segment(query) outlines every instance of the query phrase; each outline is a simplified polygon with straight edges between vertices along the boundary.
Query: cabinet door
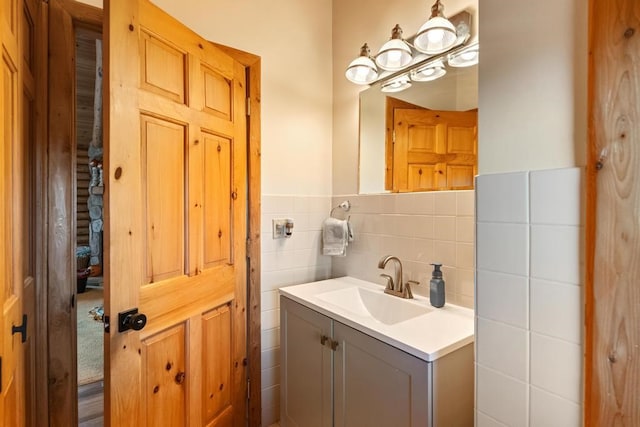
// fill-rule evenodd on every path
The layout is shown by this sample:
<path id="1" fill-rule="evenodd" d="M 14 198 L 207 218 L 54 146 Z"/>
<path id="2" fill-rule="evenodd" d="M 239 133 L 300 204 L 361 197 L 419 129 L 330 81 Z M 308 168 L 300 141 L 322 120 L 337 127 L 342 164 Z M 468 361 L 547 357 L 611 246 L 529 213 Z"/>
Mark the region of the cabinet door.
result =
<path id="1" fill-rule="evenodd" d="M 340 323 L 334 321 L 334 338 L 339 343 L 335 356 L 334 394 L 335 426 L 400 427 L 422 427 L 430 425 L 428 377 L 428 363 Z"/>
<path id="2" fill-rule="evenodd" d="M 322 337 L 331 337 L 331 319 L 286 298 L 281 296 L 280 316 L 281 320 L 281 426 L 319 427 L 332 426 L 332 396 L 331 392 L 332 366 L 331 360 L 332 352 L 329 346 L 321 343 Z"/>

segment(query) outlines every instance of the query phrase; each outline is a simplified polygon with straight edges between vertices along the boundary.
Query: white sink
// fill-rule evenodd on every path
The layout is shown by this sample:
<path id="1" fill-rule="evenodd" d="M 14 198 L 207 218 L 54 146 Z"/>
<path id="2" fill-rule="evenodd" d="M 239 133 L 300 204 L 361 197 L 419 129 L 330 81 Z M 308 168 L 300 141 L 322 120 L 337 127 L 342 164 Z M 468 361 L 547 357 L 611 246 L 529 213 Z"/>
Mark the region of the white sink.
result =
<path id="1" fill-rule="evenodd" d="M 387 325 L 391 325 L 405 321 L 428 313 L 432 311 L 429 307 L 413 303 L 409 300 L 385 294 L 382 288 L 376 290 L 360 287 L 350 287 L 342 289 L 317 294 L 316 297 L 321 300 L 350 312 L 356 315 L 366 317 L 372 317 L 376 320 Z"/>
<path id="2" fill-rule="evenodd" d="M 342 277 L 279 288 L 280 294 L 337 321 L 380 340 L 428 362 L 433 361 L 473 341 L 474 329 L 474 314 L 472 310 L 446 303 L 442 308 L 433 308 L 426 297 L 414 293 L 414 299 L 404 299 L 386 294 L 382 285 L 349 277 Z"/>

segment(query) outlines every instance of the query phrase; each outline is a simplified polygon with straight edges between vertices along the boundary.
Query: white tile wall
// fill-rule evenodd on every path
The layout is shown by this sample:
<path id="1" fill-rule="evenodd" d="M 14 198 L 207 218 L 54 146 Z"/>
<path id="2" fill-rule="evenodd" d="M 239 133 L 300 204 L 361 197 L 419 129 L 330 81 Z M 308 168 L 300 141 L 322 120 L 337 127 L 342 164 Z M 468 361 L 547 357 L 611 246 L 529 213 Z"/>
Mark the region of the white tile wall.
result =
<path id="1" fill-rule="evenodd" d="M 481 318 L 477 319 L 477 334 L 483 338 L 477 342 L 476 349 L 476 359 L 478 363 L 486 367 L 499 371 L 523 382 L 528 380 L 529 331 L 511 326 L 503 323 Z"/>
<path id="2" fill-rule="evenodd" d="M 477 218 L 478 222 L 488 222 L 517 223 L 524 224 L 528 222 L 528 172 L 504 173 L 503 174 L 483 175 L 478 177 L 476 189 L 479 189 L 479 185 L 491 191 L 483 191 L 483 196 L 476 199 L 477 207 Z"/>
<path id="3" fill-rule="evenodd" d="M 529 280 L 527 277 L 482 270 L 478 269 L 477 276 L 477 282 L 482 285 L 478 290 L 476 297 L 476 312 L 477 316 L 502 322 L 515 326 L 526 329 L 528 328 L 529 287 L 528 284 Z"/>
<path id="4" fill-rule="evenodd" d="M 582 301 L 583 203 L 583 171 L 578 168 L 478 176 L 476 183 L 477 210 L 476 329 L 476 372 L 477 426 L 579 426 L 581 422 L 582 368 Z"/>
<path id="5" fill-rule="evenodd" d="M 574 403 L 535 387 L 531 387 L 531 416 L 530 427 L 555 427 L 578 426 L 582 425 L 581 420 L 581 408 L 578 403 Z"/>
<path id="6" fill-rule="evenodd" d="M 330 196 L 322 197 L 262 195 L 261 280 L 261 332 L 262 371 L 261 375 L 262 389 L 262 426 L 268 426 L 279 420 L 280 386 L 279 388 L 280 370 L 279 299 L 278 288 L 285 286 L 329 278 L 331 273 L 331 258 L 321 255 L 321 225 L 331 208 L 331 200 Z M 295 221 L 292 238 L 272 239 L 272 218 L 291 218 Z"/>
<path id="7" fill-rule="evenodd" d="M 476 414 L 476 426 L 479 427 L 506 427 L 506 425 L 502 423 L 501 423 L 494 419 L 481 412 L 478 411 Z"/>
<path id="8" fill-rule="evenodd" d="M 478 269 L 489 271 L 501 272 L 524 276 L 528 275 L 529 247 L 529 227 L 525 224 L 518 224 L 483 222 L 477 222 L 477 257 Z"/>
<path id="9" fill-rule="evenodd" d="M 575 284 L 580 284 L 582 267 L 580 260 L 581 247 L 580 242 L 584 231 L 579 226 L 539 225 L 531 224 L 531 276 L 538 278 Z"/>
<path id="10" fill-rule="evenodd" d="M 577 403 L 581 402 L 581 391 L 582 353 L 580 345 L 554 338 L 532 333 L 531 338 L 531 384 L 545 390 Z"/>
<path id="11" fill-rule="evenodd" d="M 472 308 L 474 293 L 473 281 L 475 260 L 474 251 L 474 191 L 468 191 L 372 195 L 349 195 L 332 197 L 334 207 L 347 198 L 351 202 L 350 219 L 355 235 L 355 241 L 347 247 L 347 257 L 335 257 L 332 261 L 332 277 L 348 275 L 382 284 L 379 276 L 382 271 L 377 268 L 378 259 L 387 254 L 397 255 L 402 261 L 405 280 L 417 280 L 422 284 L 413 288 L 415 293 L 428 296 L 428 285 L 433 268 L 430 263 L 438 262 L 443 264 L 447 302 Z"/>
<path id="12" fill-rule="evenodd" d="M 582 172 L 580 168 L 561 169 L 530 172 L 531 210 L 531 222 L 538 224 L 574 225 L 583 223 L 583 201 L 581 189 Z"/>
<path id="13" fill-rule="evenodd" d="M 531 278 L 530 286 L 531 302 L 531 330 L 538 333 L 562 339 L 577 344 L 581 342 L 582 338 L 583 312 L 583 304 L 581 296 L 581 288 L 575 285 L 551 282 Z"/>
<path id="14" fill-rule="evenodd" d="M 490 417 L 499 422 L 511 427 L 527 426 L 528 387 L 526 383 L 521 381 L 516 380 L 497 371 L 488 369 L 481 365 L 477 365 L 476 372 L 477 390 L 476 399 L 477 397 L 476 407 L 478 412 Z"/>

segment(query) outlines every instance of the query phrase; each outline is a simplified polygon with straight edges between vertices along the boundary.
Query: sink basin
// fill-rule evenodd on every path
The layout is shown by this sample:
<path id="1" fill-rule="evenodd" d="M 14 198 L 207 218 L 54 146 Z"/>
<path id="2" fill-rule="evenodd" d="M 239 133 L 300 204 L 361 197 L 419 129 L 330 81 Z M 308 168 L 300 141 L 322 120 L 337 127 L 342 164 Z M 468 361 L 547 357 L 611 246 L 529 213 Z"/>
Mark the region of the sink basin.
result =
<path id="1" fill-rule="evenodd" d="M 281 296 L 287 298 L 334 320 L 402 350 L 422 360 L 432 362 L 472 342 L 474 335 L 474 312 L 470 309 L 456 306 L 448 303 L 442 308 L 433 308 L 426 297 L 416 294 L 414 299 L 404 299 L 384 293 L 383 287 L 379 284 L 347 276 L 279 288 Z"/>
<path id="2" fill-rule="evenodd" d="M 405 321 L 428 313 L 432 311 L 429 307 L 416 304 L 408 300 L 386 294 L 381 290 L 375 290 L 359 287 L 350 287 L 337 290 L 316 294 L 316 298 L 359 316 L 367 317 L 371 317 L 380 322 L 387 325 L 391 325 Z"/>

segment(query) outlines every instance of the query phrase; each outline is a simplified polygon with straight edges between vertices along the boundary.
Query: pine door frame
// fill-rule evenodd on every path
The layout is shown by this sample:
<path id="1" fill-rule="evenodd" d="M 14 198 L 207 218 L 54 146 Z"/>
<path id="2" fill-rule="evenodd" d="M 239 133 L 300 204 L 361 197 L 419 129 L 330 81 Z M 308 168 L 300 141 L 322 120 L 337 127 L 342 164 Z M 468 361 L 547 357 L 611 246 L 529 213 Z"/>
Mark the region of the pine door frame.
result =
<path id="1" fill-rule="evenodd" d="M 49 69 L 48 99 L 49 113 L 48 136 L 42 154 L 47 157 L 42 160 L 46 168 L 40 182 L 43 193 L 42 209 L 50 227 L 42 231 L 44 258 L 50 267 L 45 275 L 46 280 L 38 296 L 41 306 L 46 307 L 44 319 L 38 326 L 38 341 L 43 349 L 39 385 L 39 419 L 49 419 L 49 425 L 77 425 L 77 357 L 74 351 L 76 347 L 75 284 L 75 259 L 73 243 L 75 234 L 75 187 L 74 183 L 75 133 L 74 129 L 75 91 L 71 82 L 75 82 L 75 71 L 67 59 L 74 56 L 74 27 L 79 26 L 102 30 L 103 13 L 101 9 L 71 0 L 50 0 L 48 4 L 51 31 L 42 35 L 45 51 L 48 43 L 50 56 Z M 261 60 L 259 56 L 213 43 L 246 67 L 249 115 L 247 120 L 248 222 L 247 251 L 247 360 L 250 383 L 248 425 L 261 426 L 260 280 L 261 144 L 260 124 L 261 114 Z M 55 346 L 47 346 L 47 342 L 56 342 Z"/>
<path id="2" fill-rule="evenodd" d="M 70 0 L 49 0 L 49 75 L 48 88 L 49 110 L 47 178 L 43 184 L 47 192 L 46 204 L 49 227 L 46 238 L 48 270 L 46 290 L 48 328 L 45 335 L 50 344 L 47 353 L 48 383 L 47 392 L 49 425 L 77 425 L 78 413 L 76 336 L 77 329 L 75 299 L 76 291 L 76 262 L 75 258 L 76 230 L 76 200 L 75 169 L 76 147 L 75 122 L 75 28 L 79 26 L 102 30 L 102 10 Z"/>
<path id="3" fill-rule="evenodd" d="M 640 89 L 636 76 L 640 63 L 639 43 L 640 39 L 640 8 L 637 0 L 612 0 L 607 2 L 589 1 L 588 134 L 587 185 L 585 311 L 584 426 L 617 425 L 638 425 L 640 421 L 640 401 L 637 396 L 640 368 L 640 307 L 633 304 L 638 294 L 638 279 L 640 275 L 640 264 L 636 258 L 620 256 L 632 252 L 640 241 L 640 231 L 629 224 L 637 224 L 639 215 L 634 204 L 640 197 L 640 185 L 638 181 L 638 136 L 640 132 L 640 116 L 638 112 Z"/>

